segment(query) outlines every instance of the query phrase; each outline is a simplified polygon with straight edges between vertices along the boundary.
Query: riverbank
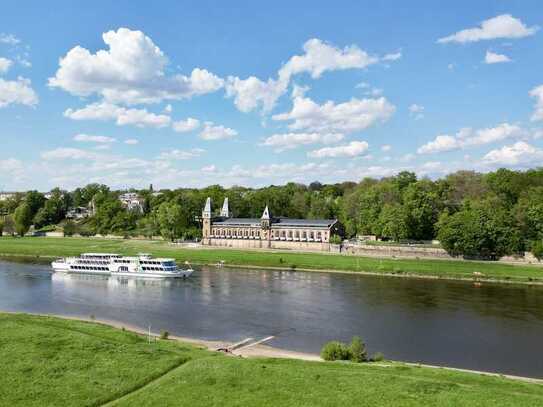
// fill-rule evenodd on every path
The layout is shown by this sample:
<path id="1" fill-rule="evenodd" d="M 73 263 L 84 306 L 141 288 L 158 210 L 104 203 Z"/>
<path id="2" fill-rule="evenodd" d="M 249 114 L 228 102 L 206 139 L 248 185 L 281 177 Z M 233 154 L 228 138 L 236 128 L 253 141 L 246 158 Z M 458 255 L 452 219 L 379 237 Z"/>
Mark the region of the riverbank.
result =
<path id="1" fill-rule="evenodd" d="M 446 260 L 377 258 L 318 253 L 302 253 L 282 251 L 266 251 L 223 249 L 195 247 L 181 247 L 161 241 L 119 240 L 92 238 L 61 238 L 27 237 L 23 238 L 1 237 L 0 242 L 0 256 L 37 259 L 44 258 L 48 260 L 55 257 L 78 255 L 83 252 L 113 252 L 132 256 L 140 252 L 149 252 L 156 256 L 172 257 L 181 262 L 188 261 L 197 265 L 215 265 L 220 263 L 227 267 L 244 267 L 288 270 L 360 273 L 419 278 L 447 279 L 504 283 L 543 284 L 543 270 L 541 266 L 507 264 L 477 261 L 464 261 Z"/>
<path id="2" fill-rule="evenodd" d="M 249 358 L 231 357 L 176 340 L 148 340 L 146 336 L 102 324 L 33 315 L 0 313 L 1 344 L 0 349 L 4 370 L 0 378 L 0 405 L 14 406 L 145 405 L 229 406 L 233 405 L 286 406 L 338 406 L 359 404 L 361 400 L 372 406 L 416 406 L 424 404 L 435 406 L 461 405 L 494 406 L 531 406 L 543 403 L 543 385 L 534 382 L 513 380 L 499 376 L 480 375 L 461 371 L 412 366 L 398 363 L 360 364 L 255 357 Z"/>

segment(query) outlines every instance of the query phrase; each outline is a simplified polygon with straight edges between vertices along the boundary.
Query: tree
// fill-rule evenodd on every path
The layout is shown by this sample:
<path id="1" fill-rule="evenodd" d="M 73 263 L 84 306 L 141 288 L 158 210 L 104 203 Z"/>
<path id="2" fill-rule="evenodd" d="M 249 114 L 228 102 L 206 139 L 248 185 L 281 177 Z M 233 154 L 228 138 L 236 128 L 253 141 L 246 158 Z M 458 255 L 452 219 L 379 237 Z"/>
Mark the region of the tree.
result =
<path id="1" fill-rule="evenodd" d="M 4 228 L 4 220 L 2 219 L 0 219 L 0 238 L 3 234 Z"/>
<path id="2" fill-rule="evenodd" d="M 407 224 L 408 228 L 407 235 L 411 238 L 417 240 L 432 240 L 435 236 L 434 225 L 437 221 L 439 215 L 443 208 L 443 201 L 439 194 L 435 184 L 429 180 L 423 180 L 411 183 L 404 189 L 403 196 L 403 203 L 407 217 Z"/>
<path id="3" fill-rule="evenodd" d="M 177 238 L 181 237 L 183 226 L 182 228 L 183 212 L 181 206 L 175 203 L 163 202 L 158 209 L 157 217 L 160 228 L 161 235 L 166 239 L 172 241 Z"/>
<path id="4" fill-rule="evenodd" d="M 26 193 L 24 200 L 28 207 L 33 218 L 35 215 L 38 211 L 44 205 L 46 200 L 44 195 L 42 193 L 35 191 L 30 191 Z"/>
<path id="5" fill-rule="evenodd" d="M 407 215 L 405 210 L 400 204 L 385 204 L 379 216 L 377 223 L 376 229 L 378 236 L 389 238 L 395 241 L 407 238 L 408 234 Z"/>
<path id="6" fill-rule="evenodd" d="M 77 225 L 72 221 L 70 220 L 66 222 L 63 228 L 63 232 L 64 236 L 73 236 L 77 231 Z"/>
<path id="7" fill-rule="evenodd" d="M 32 224 L 33 215 L 32 210 L 29 204 L 25 202 L 18 207 L 15 211 L 14 215 L 15 227 L 16 232 L 21 236 L 23 236 L 27 233 L 29 229 Z"/>
<path id="8" fill-rule="evenodd" d="M 474 203 L 468 202 L 462 210 L 451 215 L 445 212 L 440 216 L 438 224 L 438 238 L 448 253 L 454 256 L 483 257 L 481 258 L 497 259 L 505 255 L 519 253 L 525 248 L 519 229 L 515 224 L 508 210 L 500 206 L 495 199 Z"/>
<path id="9" fill-rule="evenodd" d="M 15 233 L 15 223 L 12 216 L 10 215 L 9 215 L 4 218 L 3 232 L 5 233 L 13 236 Z"/>

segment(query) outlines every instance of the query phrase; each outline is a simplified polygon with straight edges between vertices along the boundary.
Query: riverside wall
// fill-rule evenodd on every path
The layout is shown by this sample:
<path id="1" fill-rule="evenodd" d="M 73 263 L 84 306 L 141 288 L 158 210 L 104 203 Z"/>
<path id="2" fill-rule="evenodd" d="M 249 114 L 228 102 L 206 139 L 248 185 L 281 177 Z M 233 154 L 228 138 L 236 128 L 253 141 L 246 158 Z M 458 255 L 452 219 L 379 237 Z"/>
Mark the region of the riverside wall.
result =
<path id="1" fill-rule="evenodd" d="M 462 260 L 462 257 L 452 257 L 442 248 L 407 246 L 384 245 L 344 244 L 342 247 L 341 252 L 346 255 L 354 255 L 370 257 L 386 257 L 409 258 Z M 523 256 L 504 256 L 497 261 L 504 263 L 525 264 L 530 264 L 543 265 L 543 262 L 539 261 L 529 252 L 525 252 Z"/>
<path id="2" fill-rule="evenodd" d="M 319 242 L 299 242 L 275 240 L 249 239 L 232 239 L 210 238 L 205 239 L 205 245 L 216 247 L 224 247 L 242 249 L 275 249 L 282 250 L 305 251 L 322 251 L 329 252 L 331 247 L 331 243 Z"/>

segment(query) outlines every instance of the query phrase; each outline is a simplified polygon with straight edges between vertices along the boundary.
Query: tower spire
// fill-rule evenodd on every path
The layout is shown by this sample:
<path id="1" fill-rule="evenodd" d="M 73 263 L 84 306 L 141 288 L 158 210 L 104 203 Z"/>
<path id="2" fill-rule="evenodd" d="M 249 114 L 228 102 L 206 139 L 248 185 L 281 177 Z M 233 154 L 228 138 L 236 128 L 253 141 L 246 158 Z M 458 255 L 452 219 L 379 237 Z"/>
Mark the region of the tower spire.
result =
<path id="1" fill-rule="evenodd" d="M 228 197 L 225 197 L 222 208 L 220 214 L 221 217 L 226 217 L 226 218 L 230 217 L 229 204 L 229 202 Z"/>
<path id="2" fill-rule="evenodd" d="M 202 217 L 205 218 L 211 218 L 211 199 L 212 198 L 208 197 L 204 208 L 202 212 Z"/>

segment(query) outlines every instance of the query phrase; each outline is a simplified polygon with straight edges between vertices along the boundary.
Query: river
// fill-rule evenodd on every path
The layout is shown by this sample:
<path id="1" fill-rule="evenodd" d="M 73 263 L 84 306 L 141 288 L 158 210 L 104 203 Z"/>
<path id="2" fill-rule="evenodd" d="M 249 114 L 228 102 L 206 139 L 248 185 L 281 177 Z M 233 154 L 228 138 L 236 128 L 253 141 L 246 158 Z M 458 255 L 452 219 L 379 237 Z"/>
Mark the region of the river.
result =
<path id="1" fill-rule="evenodd" d="M 166 330 L 175 335 L 213 340 L 237 341 L 248 337 L 259 338 L 276 335 L 269 344 L 275 347 L 317 354 L 322 345 L 329 340 L 349 341 L 352 336 L 358 335 L 365 341 L 371 354 L 381 352 L 389 359 L 440 365 L 543 378 L 543 287 L 487 284 L 477 287 L 467 282 L 429 280 L 327 273 L 200 268 L 187 280 L 154 280 L 52 273 L 47 265 L 0 262 L 0 310 L 80 316 L 112 320 L 144 328 L 150 325 L 155 332 Z"/>

